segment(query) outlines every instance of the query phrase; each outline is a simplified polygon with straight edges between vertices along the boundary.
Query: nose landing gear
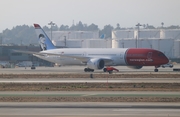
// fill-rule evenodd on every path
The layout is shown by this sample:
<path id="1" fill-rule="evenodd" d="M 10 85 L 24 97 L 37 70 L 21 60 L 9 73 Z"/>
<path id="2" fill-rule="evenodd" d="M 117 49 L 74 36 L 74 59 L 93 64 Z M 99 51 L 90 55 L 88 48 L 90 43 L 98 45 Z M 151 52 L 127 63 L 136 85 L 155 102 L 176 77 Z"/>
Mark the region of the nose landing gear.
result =
<path id="1" fill-rule="evenodd" d="M 158 72 L 158 71 L 157 67 L 155 70 L 154 68 L 154 72 Z"/>
<path id="2" fill-rule="evenodd" d="M 161 67 L 159 66 L 155 66 L 154 72 L 158 72 L 159 70 L 157 68 Z"/>

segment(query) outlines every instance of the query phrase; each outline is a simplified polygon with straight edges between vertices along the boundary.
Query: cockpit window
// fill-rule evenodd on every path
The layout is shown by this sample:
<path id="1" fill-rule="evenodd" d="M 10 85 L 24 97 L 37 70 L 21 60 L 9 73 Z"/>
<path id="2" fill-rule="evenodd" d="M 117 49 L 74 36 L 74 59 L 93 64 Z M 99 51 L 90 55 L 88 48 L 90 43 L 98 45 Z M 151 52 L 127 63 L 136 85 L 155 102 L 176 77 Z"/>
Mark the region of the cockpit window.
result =
<path id="1" fill-rule="evenodd" d="M 162 53 L 159 53 L 158 56 L 161 57 L 166 56 Z"/>

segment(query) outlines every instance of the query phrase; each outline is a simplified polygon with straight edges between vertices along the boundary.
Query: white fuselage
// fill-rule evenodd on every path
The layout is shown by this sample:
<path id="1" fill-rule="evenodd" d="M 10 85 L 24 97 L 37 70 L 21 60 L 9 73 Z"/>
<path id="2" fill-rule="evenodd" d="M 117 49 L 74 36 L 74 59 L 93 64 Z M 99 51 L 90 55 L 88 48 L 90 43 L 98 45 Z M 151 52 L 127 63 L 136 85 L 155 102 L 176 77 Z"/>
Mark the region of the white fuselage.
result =
<path id="1" fill-rule="evenodd" d="M 110 59 L 113 61 L 105 65 L 117 66 L 118 65 L 126 65 L 125 58 L 125 54 L 127 50 L 127 48 L 119 48 L 115 49 L 109 48 L 98 48 L 94 49 L 88 48 L 63 48 L 61 49 L 54 49 L 43 51 L 40 52 L 42 53 L 46 53 L 59 54 L 57 55 L 43 55 L 45 56 L 38 55 L 34 55 L 42 59 L 55 63 L 62 65 L 86 65 L 86 63 L 83 63 L 81 60 L 69 57 L 65 57 L 61 55 L 72 56 L 86 57 L 93 58 L 99 58 Z"/>

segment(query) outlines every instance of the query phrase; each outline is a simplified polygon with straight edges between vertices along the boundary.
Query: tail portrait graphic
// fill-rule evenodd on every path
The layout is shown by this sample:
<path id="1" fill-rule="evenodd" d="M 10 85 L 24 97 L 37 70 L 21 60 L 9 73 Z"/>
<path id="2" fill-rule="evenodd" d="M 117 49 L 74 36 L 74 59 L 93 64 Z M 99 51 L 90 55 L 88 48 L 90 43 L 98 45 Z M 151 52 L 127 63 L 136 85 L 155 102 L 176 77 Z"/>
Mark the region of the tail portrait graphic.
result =
<path id="1" fill-rule="evenodd" d="M 39 24 L 34 24 L 35 29 L 37 36 L 41 51 L 46 51 L 47 50 L 54 49 L 57 47 L 54 46 L 52 42 L 41 27 L 40 26 Z"/>
<path id="2" fill-rule="evenodd" d="M 47 50 L 46 40 L 44 35 L 42 34 L 40 34 L 39 37 L 39 42 L 41 51 Z"/>

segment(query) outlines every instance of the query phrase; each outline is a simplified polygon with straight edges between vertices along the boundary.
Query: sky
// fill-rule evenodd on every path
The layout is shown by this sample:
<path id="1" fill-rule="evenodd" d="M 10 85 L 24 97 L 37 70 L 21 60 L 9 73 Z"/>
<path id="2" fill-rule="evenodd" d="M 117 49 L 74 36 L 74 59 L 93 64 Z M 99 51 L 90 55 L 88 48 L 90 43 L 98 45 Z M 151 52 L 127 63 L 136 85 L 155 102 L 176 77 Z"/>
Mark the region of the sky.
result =
<path id="1" fill-rule="evenodd" d="M 89 25 L 93 23 L 97 25 L 101 30 L 105 25 L 109 24 L 116 28 L 116 24 L 119 23 L 121 27 L 135 27 L 136 23 L 147 24 L 152 25 L 156 27 L 161 26 L 162 21 L 165 26 L 176 25 L 180 25 L 180 0 L 0 0 L 0 33 L 7 28 L 10 29 L 18 25 L 27 25 L 32 26 L 34 22 L 43 26 L 47 25 L 51 20 L 59 26 L 63 24 L 71 26 L 74 20 L 74 25 L 80 21 L 84 24 Z"/>

